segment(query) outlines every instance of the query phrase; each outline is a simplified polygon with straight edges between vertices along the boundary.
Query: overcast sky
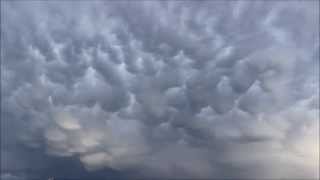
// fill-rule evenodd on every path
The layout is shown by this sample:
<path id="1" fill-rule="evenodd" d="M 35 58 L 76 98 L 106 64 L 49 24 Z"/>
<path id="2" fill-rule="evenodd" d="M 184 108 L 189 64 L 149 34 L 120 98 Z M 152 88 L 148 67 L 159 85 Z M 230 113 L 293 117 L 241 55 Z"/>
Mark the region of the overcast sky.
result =
<path id="1" fill-rule="evenodd" d="M 1 179 L 6 180 L 61 178 L 90 179 L 116 178 L 129 179 L 133 177 L 144 178 L 319 178 L 319 1 L 313 1 L 157 1 L 50 1 L 1 1 Z"/>

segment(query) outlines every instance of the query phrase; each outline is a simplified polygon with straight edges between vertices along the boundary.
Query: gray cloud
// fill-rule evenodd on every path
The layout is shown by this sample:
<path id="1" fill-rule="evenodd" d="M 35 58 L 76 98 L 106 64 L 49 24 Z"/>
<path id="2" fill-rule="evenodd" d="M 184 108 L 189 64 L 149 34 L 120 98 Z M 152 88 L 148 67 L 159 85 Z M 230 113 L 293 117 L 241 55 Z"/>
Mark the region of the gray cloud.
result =
<path id="1" fill-rule="evenodd" d="M 2 57 L 1 72 L 1 119 L 2 155 L 10 153 L 2 163 L 2 178 L 17 179 L 22 175 L 11 174 L 18 169 L 28 169 L 32 161 L 54 164 L 62 159 L 75 165 L 74 171 L 87 177 L 118 176 L 110 172 L 140 177 L 191 178 L 315 178 L 319 177 L 319 76 L 319 17 L 318 2 L 266 2 L 233 1 L 227 2 L 165 2 L 159 1 L 125 2 L 1 2 L 1 53 Z M 59 167 L 43 169 L 34 167 L 41 176 L 53 175 L 70 176 L 59 172 Z"/>

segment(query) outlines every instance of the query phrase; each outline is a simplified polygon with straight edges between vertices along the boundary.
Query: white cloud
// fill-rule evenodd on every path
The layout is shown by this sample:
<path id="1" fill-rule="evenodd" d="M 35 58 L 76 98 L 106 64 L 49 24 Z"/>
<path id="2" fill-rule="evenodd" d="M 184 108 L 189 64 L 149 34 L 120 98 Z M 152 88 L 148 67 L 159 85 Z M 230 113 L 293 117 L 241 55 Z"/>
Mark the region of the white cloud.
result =
<path id="1" fill-rule="evenodd" d="M 319 68 L 318 64 L 319 28 L 316 23 L 319 18 L 318 2 L 294 2 L 286 4 L 282 2 L 153 2 L 83 2 L 76 4 L 69 2 L 4 2 L 1 13 L 2 23 L 2 60 L 1 72 L 3 111 L 7 116 L 6 123 L 11 124 L 10 131 L 6 130 L 8 141 L 17 141 L 35 148 L 43 147 L 50 156 L 62 156 L 75 157 L 90 171 L 111 168 L 125 172 L 134 172 L 142 176 L 179 177 L 308 178 L 319 177 L 318 167 L 319 141 Z M 147 168 L 151 173 L 141 172 Z"/>

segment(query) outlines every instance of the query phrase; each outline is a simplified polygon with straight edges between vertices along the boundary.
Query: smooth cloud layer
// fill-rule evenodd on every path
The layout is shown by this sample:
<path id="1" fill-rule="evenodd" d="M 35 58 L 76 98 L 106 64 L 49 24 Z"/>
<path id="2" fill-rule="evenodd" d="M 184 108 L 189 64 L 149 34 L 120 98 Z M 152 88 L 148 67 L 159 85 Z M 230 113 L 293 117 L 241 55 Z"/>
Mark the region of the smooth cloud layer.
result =
<path id="1" fill-rule="evenodd" d="M 141 177 L 169 177 L 274 178 L 319 178 L 319 28 L 317 24 L 319 17 L 318 2 L 251 2 L 247 1 L 233 2 L 160 2 L 82 2 L 78 3 L 58 2 L 6 2 L 1 2 L 1 36 L 2 130 L 2 155 L 9 152 L 19 144 L 43 151 L 50 156 L 75 158 L 90 172 L 108 168 Z M 23 162 L 10 156 L 2 162 L 5 169 L 15 169 L 17 164 L 33 161 L 31 157 Z M 4 178 L 17 176 L 4 172 Z M 18 150 L 13 150 L 15 154 L 25 154 Z"/>

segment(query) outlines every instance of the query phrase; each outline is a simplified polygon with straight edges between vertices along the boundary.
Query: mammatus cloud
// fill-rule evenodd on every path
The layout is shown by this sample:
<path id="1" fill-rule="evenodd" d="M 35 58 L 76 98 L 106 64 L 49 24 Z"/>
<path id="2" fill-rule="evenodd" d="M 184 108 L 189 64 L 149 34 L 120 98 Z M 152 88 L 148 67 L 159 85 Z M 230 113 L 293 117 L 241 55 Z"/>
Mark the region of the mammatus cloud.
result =
<path id="1" fill-rule="evenodd" d="M 3 168 L 1 177 L 10 179 L 19 177 L 6 171 L 25 168 L 36 159 L 38 155 L 30 155 L 17 147 L 23 146 L 45 154 L 49 157 L 73 158 L 89 172 L 109 169 L 126 174 L 130 173 L 138 177 L 157 177 L 182 178 L 187 177 L 210 178 L 319 178 L 319 172 L 319 10 L 317 1 L 266 2 L 236 1 L 166 2 L 159 1 L 119 2 L 16 2 L 3 1 L 1 5 L 1 91 L 2 138 L 1 155 L 6 155 L 2 163 Z"/>

